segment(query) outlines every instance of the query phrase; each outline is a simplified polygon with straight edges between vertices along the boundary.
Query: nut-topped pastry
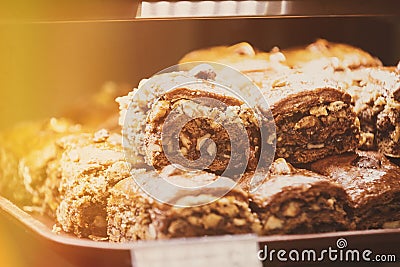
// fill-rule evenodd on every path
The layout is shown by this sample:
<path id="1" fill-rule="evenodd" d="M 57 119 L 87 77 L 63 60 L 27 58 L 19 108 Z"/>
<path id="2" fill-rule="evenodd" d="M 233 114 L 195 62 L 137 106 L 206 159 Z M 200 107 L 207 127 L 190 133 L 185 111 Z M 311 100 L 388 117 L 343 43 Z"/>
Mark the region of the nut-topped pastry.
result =
<path id="1" fill-rule="evenodd" d="M 162 239 L 178 237 L 188 237 L 210 235 L 237 234 L 250 233 L 259 233 L 260 225 L 257 216 L 250 211 L 247 193 L 235 186 L 234 182 L 228 178 L 218 177 L 210 173 L 200 171 L 193 173 L 179 170 L 171 166 L 167 166 L 160 174 L 153 171 L 134 174 L 134 178 L 128 178 L 115 185 L 111 191 L 111 196 L 108 201 L 108 233 L 110 241 L 121 242 L 136 240 Z M 154 194 L 171 204 L 164 203 L 155 199 L 142 190 L 134 179 L 141 182 L 150 183 Z M 159 186 L 161 179 L 167 179 L 170 183 L 178 184 L 193 188 L 193 190 L 186 190 L 182 187 L 171 187 L 167 188 Z"/>
<path id="2" fill-rule="evenodd" d="M 359 48 L 346 44 L 330 42 L 324 39 L 319 39 L 305 47 L 301 47 L 285 49 L 281 51 L 286 59 L 285 64 L 291 67 L 304 67 L 309 64 L 317 63 L 322 67 L 325 65 L 335 65 L 335 69 L 342 70 L 349 68 L 354 69 L 361 67 L 373 67 L 382 65 L 381 61 L 367 52 Z"/>
<path id="3" fill-rule="evenodd" d="M 61 182 L 59 187 L 60 197 L 60 203 L 56 212 L 56 218 L 58 223 L 65 232 L 71 232 L 80 237 L 88 237 L 94 239 L 103 239 L 107 237 L 106 230 L 107 226 L 106 219 L 106 205 L 109 194 L 109 189 L 119 181 L 130 176 L 130 164 L 125 161 L 125 156 L 121 145 L 122 137 L 118 134 L 110 134 L 104 129 L 93 134 L 85 133 L 68 136 L 64 138 L 60 141 L 65 149 L 60 161 L 59 166 L 61 174 Z"/>
<path id="4" fill-rule="evenodd" d="M 358 229 L 380 228 L 389 225 L 394 221 L 400 220 L 400 185 L 399 181 L 400 175 L 400 168 L 393 164 L 380 153 L 371 151 L 358 151 L 355 153 L 351 153 L 339 156 L 334 156 L 319 160 L 311 164 L 311 169 L 321 174 L 331 177 L 331 179 L 344 187 L 350 199 L 350 205 L 354 211 L 354 218 Z"/>
<path id="5" fill-rule="evenodd" d="M 335 70 L 355 69 L 365 67 L 373 67 L 382 66 L 381 61 L 367 52 L 359 48 L 347 44 L 330 42 L 324 39 L 319 39 L 314 42 L 306 46 L 297 47 L 280 50 L 278 47 L 274 47 L 270 52 L 265 52 L 256 50 L 248 43 L 244 42 L 229 46 L 219 46 L 196 50 L 185 55 L 179 62 L 182 63 L 197 61 L 210 61 L 222 63 L 233 67 L 243 72 L 252 71 L 269 70 L 267 69 L 284 70 L 290 68 L 314 68 L 316 67 L 321 69 L 333 66 Z"/>
<path id="6" fill-rule="evenodd" d="M 263 116 L 259 110 L 260 104 L 248 104 L 249 100 L 239 96 L 241 88 L 232 83 L 224 84 L 224 78 L 220 78 L 214 68 L 204 64 L 193 68 L 190 72 L 183 71 L 160 74 L 154 76 L 129 95 L 119 99 L 121 111 L 121 118 L 120 122 L 123 126 L 124 144 L 127 154 L 138 158 L 142 157 L 141 161 L 159 170 L 170 164 L 179 164 L 187 168 L 204 170 L 221 175 L 232 177 L 248 170 L 254 170 L 260 162 L 271 162 L 273 155 L 275 136 L 272 116 Z M 247 77 L 234 70 L 227 68 L 227 72 L 241 76 L 247 89 L 246 93 L 256 91 L 252 97 L 256 97 L 257 92 L 262 97 L 261 93 Z M 272 153 L 262 153 L 262 148 L 270 149 Z M 263 160 L 259 160 L 261 153 L 263 156 Z"/>
<path id="7" fill-rule="evenodd" d="M 379 151 L 388 156 L 400 158 L 400 69 L 399 66 L 396 68 L 389 68 L 382 70 L 384 77 L 381 81 L 386 92 L 386 104 L 383 110 L 377 117 L 377 142 Z"/>
<path id="8" fill-rule="evenodd" d="M 150 113 L 147 121 L 146 138 L 147 158 L 149 163 L 156 168 L 160 169 L 170 164 L 169 159 L 176 163 L 178 157 L 186 158 L 188 162 L 188 167 L 202 169 L 201 166 L 207 166 L 206 169 L 214 173 L 221 174 L 228 168 L 229 176 L 235 175 L 236 170 L 241 174 L 245 169 L 254 170 L 257 166 L 260 152 L 261 140 L 259 125 L 256 114 L 240 100 L 217 90 L 209 85 L 204 84 L 201 89 L 194 90 L 190 88 L 178 88 L 164 94 L 154 106 Z M 174 144 L 173 139 L 178 137 L 178 142 Z"/>
<path id="9" fill-rule="evenodd" d="M 283 69 L 288 68 L 282 64 L 284 62 L 285 58 L 279 50 L 274 50 L 270 52 L 263 52 L 253 48 L 248 42 L 242 42 L 229 46 L 218 46 L 201 49 L 190 52 L 183 57 L 179 62 L 180 64 L 184 63 L 200 61 L 215 62 L 227 65 L 243 72 L 271 69 Z"/>
<path id="10" fill-rule="evenodd" d="M 59 139 L 68 135 L 82 131 L 81 125 L 75 124 L 69 120 L 64 118 L 52 118 L 47 120 L 41 121 L 21 123 L 1 133 L 0 138 L 2 159 L 3 163 L 1 165 L 2 170 L 1 183 L 4 183 L 6 188 L 14 184 L 15 188 L 9 188 L 8 195 L 18 204 L 23 204 L 29 210 L 34 210 L 54 217 L 57 203 L 53 202 L 53 196 L 57 193 L 59 182 L 59 172 L 57 166 L 62 154 L 63 150 L 58 143 Z M 13 169 L 9 168 L 13 165 Z"/>
<path id="11" fill-rule="evenodd" d="M 272 165 L 269 173 L 263 174 L 269 178 L 250 194 L 251 200 L 251 207 L 258 214 L 263 228 L 261 233 L 265 235 L 276 234 L 291 234 L 310 233 L 334 231 L 351 229 L 353 226 L 347 208 L 347 196 L 343 188 L 336 183 L 329 181 L 326 177 L 310 171 L 294 168 L 283 159 L 277 159 Z"/>
<path id="12" fill-rule="evenodd" d="M 394 67 L 375 67 L 373 68 L 365 68 L 349 71 L 339 71 L 333 72 L 331 77 L 341 83 L 343 88 L 352 96 L 352 102 L 355 107 L 355 111 L 360 121 L 361 134 L 360 143 L 360 148 L 367 150 L 379 150 L 386 155 L 399 158 L 400 154 L 399 139 L 396 133 L 400 132 L 400 128 L 395 126 L 400 125 L 400 71 Z M 331 74 L 325 72 L 328 76 Z"/>
<path id="13" fill-rule="evenodd" d="M 342 153 L 355 150 L 358 146 L 359 140 L 359 121 L 351 104 L 351 96 L 342 89 L 336 81 L 308 73 L 296 71 L 291 71 L 276 75 L 272 75 L 268 72 L 254 72 L 246 74 L 260 87 L 265 98 L 269 103 L 275 121 L 277 138 L 276 151 L 276 157 L 281 157 L 292 163 L 307 163 L 329 155 Z"/>

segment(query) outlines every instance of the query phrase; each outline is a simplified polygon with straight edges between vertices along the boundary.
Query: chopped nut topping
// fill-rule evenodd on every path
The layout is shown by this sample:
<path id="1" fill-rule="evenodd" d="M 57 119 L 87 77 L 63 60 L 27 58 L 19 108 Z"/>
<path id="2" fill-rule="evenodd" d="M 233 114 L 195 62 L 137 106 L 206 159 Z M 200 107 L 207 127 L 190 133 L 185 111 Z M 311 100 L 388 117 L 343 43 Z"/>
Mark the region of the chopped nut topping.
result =
<path id="1" fill-rule="evenodd" d="M 204 225 L 206 229 L 213 228 L 217 227 L 219 223 L 223 220 L 223 217 L 219 215 L 212 213 L 205 216 L 203 216 L 203 219 Z"/>
<path id="2" fill-rule="evenodd" d="M 245 219 L 234 218 L 233 220 L 233 224 L 237 226 L 243 226 L 247 224 L 245 223 L 247 223 Z"/>
<path id="3" fill-rule="evenodd" d="M 270 230 L 279 229 L 283 227 L 283 221 L 272 215 L 273 216 L 270 216 L 266 222 L 264 227 L 265 229 Z"/>
<path id="4" fill-rule="evenodd" d="M 184 147 L 187 147 L 185 148 L 190 149 L 190 146 L 192 142 L 189 139 L 186 135 L 182 134 L 181 133 L 180 138 L 182 143 Z"/>
<path id="5" fill-rule="evenodd" d="M 154 105 L 152 109 L 154 111 L 158 111 L 156 112 L 151 112 L 149 116 L 150 120 L 153 121 L 154 121 L 163 117 L 164 117 L 167 112 L 167 111 L 169 108 L 169 103 L 166 101 L 157 101 Z"/>
<path id="6" fill-rule="evenodd" d="M 277 79 L 273 81 L 272 86 L 273 87 L 282 87 L 286 85 L 287 85 L 287 81 L 284 79 Z"/>
<path id="7" fill-rule="evenodd" d="M 310 110 L 310 114 L 318 117 L 320 116 L 324 116 L 328 115 L 328 113 L 326 109 L 326 106 L 315 106 L 317 107 L 312 107 Z"/>
<path id="8" fill-rule="evenodd" d="M 286 162 L 286 160 L 282 158 L 278 158 L 271 164 L 270 171 L 271 173 L 279 175 L 284 175 L 292 173 L 293 169 L 293 168 L 290 164 Z"/>
<path id="9" fill-rule="evenodd" d="M 196 150 L 198 150 L 198 152 L 206 140 L 210 138 L 212 136 L 209 134 L 205 134 L 205 135 L 197 139 Z"/>
<path id="10" fill-rule="evenodd" d="M 386 103 L 386 101 L 384 97 L 381 96 L 377 98 L 374 103 L 374 106 L 384 106 Z"/>
<path id="11" fill-rule="evenodd" d="M 188 153 L 188 149 L 186 147 L 182 147 L 181 150 L 182 155 L 186 156 Z"/>
<path id="12" fill-rule="evenodd" d="M 298 215 L 300 211 L 300 203 L 291 201 L 287 204 L 284 211 L 283 210 L 283 215 L 287 217 L 294 217 Z"/>
<path id="13" fill-rule="evenodd" d="M 337 121 L 337 118 L 333 116 L 328 116 L 327 119 L 328 123 L 331 124 L 332 124 L 332 123 Z"/>
<path id="14" fill-rule="evenodd" d="M 97 143 L 104 142 L 109 136 L 109 132 L 107 130 L 103 129 L 100 130 L 94 133 L 93 142 Z"/>
<path id="15" fill-rule="evenodd" d="M 319 144 L 314 144 L 308 143 L 307 145 L 307 149 L 319 149 L 324 147 L 324 144 L 323 143 Z"/>
<path id="16" fill-rule="evenodd" d="M 168 232 L 172 234 L 176 234 L 174 233 L 179 232 L 179 229 L 183 229 L 184 225 L 185 227 L 185 222 L 181 220 L 177 220 L 172 222 L 171 222 L 170 226 L 168 228 Z"/>
<path id="17" fill-rule="evenodd" d="M 327 107 L 330 111 L 334 112 L 338 111 L 344 107 L 348 105 L 346 104 L 342 101 L 336 101 L 331 103 L 330 103 L 328 107 Z"/>
<path id="18" fill-rule="evenodd" d="M 336 201 L 335 198 L 329 198 L 326 202 L 331 209 L 334 209 L 334 205 Z"/>
<path id="19" fill-rule="evenodd" d="M 201 219 L 198 217 L 192 216 L 190 216 L 189 215 L 188 220 L 190 224 L 200 226 L 201 224 Z"/>
<path id="20" fill-rule="evenodd" d="M 295 130 L 304 128 L 308 128 L 313 127 L 320 124 L 320 123 L 319 119 L 314 116 L 305 116 L 296 123 L 294 127 Z"/>

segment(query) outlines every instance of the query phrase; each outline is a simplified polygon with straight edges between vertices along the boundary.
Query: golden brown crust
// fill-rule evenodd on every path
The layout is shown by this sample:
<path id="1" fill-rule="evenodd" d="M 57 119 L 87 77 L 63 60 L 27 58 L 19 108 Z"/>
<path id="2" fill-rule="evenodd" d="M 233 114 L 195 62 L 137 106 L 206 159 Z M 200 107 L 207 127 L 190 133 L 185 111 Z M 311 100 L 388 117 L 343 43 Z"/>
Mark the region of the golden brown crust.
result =
<path id="1" fill-rule="evenodd" d="M 57 165 L 63 150 L 57 143 L 59 139 L 70 134 L 78 132 L 82 130 L 80 125 L 75 124 L 68 120 L 63 118 L 51 118 L 49 120 L 25 123 L 21 123 L 6 131 L 1 134 L 0 138 L 4 152 L 10 161 L 7 165 L 13 162 L 16 166 L 12 173 L 14 174 L 12 180 L 23 187 L 14 188 L 19 192 L 15 192 L 21 200 L 24 199 L 23 204 L 29 206 L 30 211 L 33 209 L 46 214 L 53 216 L 57 205 L 56 199 L 58 194 L 57 190 L 59 183 L 59 178 Z M 7 166 L 1 166 L 7 172 Z M 8 174 L 5 171 L 4 175 Z"/>
<path id="2" fill-rule="evenodd" d="M 61 182 L 59 187 L 59 191 L 61 196 L 60 204 L 57 209 L 56 216 L 58 223 L 64 231 L 71 232 L 80 237 L 101 238 L 106 237 L 106 204 L 110 188 L 119 181 L 130 176 L 130 165 L 126 162 L 121 144 L 122 138 L 119 134 L 110 134 L 105 130 L 101 130 L 93 134 L 81 134 L 73 135 L 63 138 L 60 142 L 65 150 L 60 160 L 59 166 L 61 175 Z"/>
<path id="3" fill-rule="evenodd" d="M 200 61 L 204 61 L 215 62 L 227 65 L 241 71 L 252 71 L 270 69 L 280 69 L 285 67 L 280 62 L 285 59 L 279 51 L 273 52 L 262 52 L 255 49 L 247 42 L 242 42 L 229 46 L 218 46 L 192 51 L 185 55 L 179 62 L 179 64 Z"/>
<path id="4" fill-rule="evenodd" d="M 251 71 L 272 69 L 281 70 L 285 69 L 284 66 L 292 68 L 308 68 L 317 67 L 323 69 L 327 67 L 333 67 L 338 70 L 350 69 L 354 69 L 362 67 L 371 67 L 382 66 L 381 61 L 362 49 L 347 44 L 330 42 L 324 39 L 319 39 L 314 42 L 306 46 L 290 48 L 279 51 L 279 48 L 274 48 L 269 52 L 262 52 L 255 49 L 249 44 L 245 42 L 240 43 L 230 46 L 217 46 L 193 51 L 187 54 L 181 59 L 179 63 L 184 63 L 198 61 L 209 61 L 222 63 L 235 68 L 241 71 Z"/>
<path id="5" fill-rule="evenodd" d="M 334 64 L 336 69 L 348 69 L 346 68 L 355 69 L 361 67 L 368 67 L 383 66 L 380 60 L 372 56 L 367 52 L 359 48 L 346 44 L 329 42 L 324 39 L 320 39 L 304 47 L 291 48 L 282 50 L 282 51 L 286 59 L 285 64 L 291 67 L 303 67 L 308 64 L 319 61 L 321 65 L 328 64 Z"/>

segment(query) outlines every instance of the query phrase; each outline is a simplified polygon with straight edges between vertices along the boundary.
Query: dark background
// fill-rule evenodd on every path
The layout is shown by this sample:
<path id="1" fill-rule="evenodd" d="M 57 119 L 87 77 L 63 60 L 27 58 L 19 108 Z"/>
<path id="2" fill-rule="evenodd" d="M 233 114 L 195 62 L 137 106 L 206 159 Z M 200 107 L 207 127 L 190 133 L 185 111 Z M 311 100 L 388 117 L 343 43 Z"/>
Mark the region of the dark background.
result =
<path id="1" fill-rule="evenodd" d="M 127 84 L 134 87 L 141 78 L 148 77 L 164 68 L 177 63 L 184 54 L 195 49 L 216 45 L 228 45 L 243 41 L 247 41 L 259 49 L 269 51 L 273 46 L 286 47 L 307 44 L 318 38 L 325 38 L 331 41 L 348 43 L 362 48 L 378 57 L 387 65 L 395 65 L 400 59 L 400 27 L 399 18 L 391 17 L 334 17 L 330 18 L 293 18 L 235 19 L 214 19 L 147 21 L 102 21 L 41 23 L 7 22 L 0 22 L 0 115 L 0 129 L 19 121 L 60 114 L 79 98 L 84 98 L 96 91 L 107 81 Z"/>

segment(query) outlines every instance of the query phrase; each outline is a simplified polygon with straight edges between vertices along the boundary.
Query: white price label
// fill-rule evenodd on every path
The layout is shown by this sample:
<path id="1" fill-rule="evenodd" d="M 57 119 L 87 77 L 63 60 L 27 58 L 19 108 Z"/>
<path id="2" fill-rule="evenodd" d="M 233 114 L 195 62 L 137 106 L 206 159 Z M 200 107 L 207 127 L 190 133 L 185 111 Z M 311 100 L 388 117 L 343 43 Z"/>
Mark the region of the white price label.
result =
<path id="1" fill-rule="evenodd" d="M 258 267 L 263 266 L 257 257 L 258 245 L 256 235 L 238 235 L 236 236 L 223 236 L 215 237 L 193 238 L 158 241 L 154 241 L 139 243 L 131 250 L 132 264 L 133 267 L 189 267 L 219 267 L 223 266 L 236 267 Z"/>

